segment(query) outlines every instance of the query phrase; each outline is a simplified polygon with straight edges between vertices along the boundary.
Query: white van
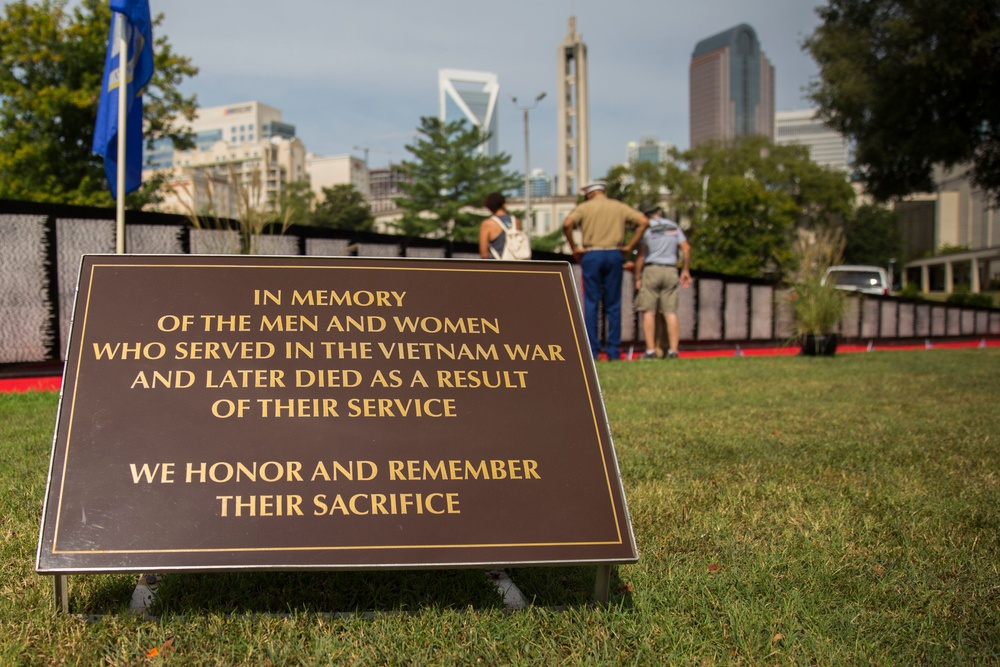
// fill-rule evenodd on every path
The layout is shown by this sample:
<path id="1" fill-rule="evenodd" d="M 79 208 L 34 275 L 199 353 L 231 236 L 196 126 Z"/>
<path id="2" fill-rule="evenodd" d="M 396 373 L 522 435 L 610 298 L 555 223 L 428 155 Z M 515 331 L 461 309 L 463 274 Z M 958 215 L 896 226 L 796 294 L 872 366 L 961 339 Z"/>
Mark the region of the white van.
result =
<path id="1" fill-rule="evenodd" d="M 886 270 L 877 266 L 853 265 L 839 265 L 828 268 L 823 281 L 833 280 L 837 288 L 866 294 L 887 295 L 890 289 L 889 279 Z"/>

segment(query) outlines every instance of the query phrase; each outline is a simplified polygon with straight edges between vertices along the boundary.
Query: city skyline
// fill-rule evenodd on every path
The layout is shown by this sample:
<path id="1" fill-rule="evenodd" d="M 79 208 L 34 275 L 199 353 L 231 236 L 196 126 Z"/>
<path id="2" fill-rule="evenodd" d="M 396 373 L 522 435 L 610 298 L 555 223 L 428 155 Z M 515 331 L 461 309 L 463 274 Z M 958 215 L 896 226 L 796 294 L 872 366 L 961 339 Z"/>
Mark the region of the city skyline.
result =
<path id="1" fill-rule="evenodd" d="M 310 152 L 325 155 L 368 152 L 373 168 L 410 158 L 403 146 L 413 140 L 421 116 L 437 116 L 437 71 L 452 68 L 496 72 L 501 89 L 498 102 L 500 150 L 511 156 L 510 169 L 523 170 L 522 120 L 510 96 L 527 99 L 544 90 L 550 96 L 531 111 L 531 167 L 557 173 L 556 69 L 553 56 L 564 35 L 567 18 L 573 14 L 589 52 L 591 177 L 598 177 L 623 159 L 624 146 L 640 137 L 653 136 L 686 149 L 688 142 L 688 63 L 698 40 L 741 22 L 751 23 L 776 70 L 776 110 L 808 107 L 801 90 L 816 74 L 815 65 L 799 46 L 819 23 L 812 5 L 798 0 L 714 0 L 699 7 L 672 8 L 654 0 L 630 0 L 611 15 L 595 0 L 543 4 L 514 0 L 500 13 L 487 4 L 473 1 L 456 6 L 433 0 L 417 5 L 392 3 L 391 12 L 371 6 L 337 6 L 312 0 L 299 0 L 293 12 L 261 15 L 233 2 L 203 3 L 177 0 L 162 5 L 152 0 L 152 10 L 167 15 L 157 34 L 166 35 L 175 51 L 189 57 L 202 72 L 182 84 L 181 91 L 196 94 L 201 107 L 257 100 L 280 109 Z"/>

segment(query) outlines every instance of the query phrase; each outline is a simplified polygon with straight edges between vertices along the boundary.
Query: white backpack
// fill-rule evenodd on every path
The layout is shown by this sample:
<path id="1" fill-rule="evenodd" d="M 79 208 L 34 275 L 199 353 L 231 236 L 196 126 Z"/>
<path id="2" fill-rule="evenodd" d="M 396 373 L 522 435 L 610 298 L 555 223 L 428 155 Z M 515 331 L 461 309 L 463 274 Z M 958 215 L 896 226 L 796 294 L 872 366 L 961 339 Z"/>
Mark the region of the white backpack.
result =
<path id="1" fill-rule="evenodd" d="M 505 241 L 503 253 L 499 253 L 491 244 L 490 251 L 494 259 L 507 260 L 527 260 L 531 259 L 530 237 L 524 230 L 518 229 L 512 224 L 508 226 L 496 215 L 491 218 L 496 221 L 505 231 Z"/>

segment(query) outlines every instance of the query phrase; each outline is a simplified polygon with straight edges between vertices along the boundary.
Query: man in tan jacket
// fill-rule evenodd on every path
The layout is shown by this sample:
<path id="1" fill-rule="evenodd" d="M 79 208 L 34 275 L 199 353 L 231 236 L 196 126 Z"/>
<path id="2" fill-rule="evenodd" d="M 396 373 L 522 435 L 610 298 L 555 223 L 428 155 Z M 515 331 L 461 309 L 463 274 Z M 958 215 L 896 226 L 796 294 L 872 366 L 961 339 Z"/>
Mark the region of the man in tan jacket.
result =
<path id="1" fill-rule="evenodd" d="M 608 328 L 606 353 L 609 361 L 620 359 L 621 329 L 621 302 L 624 256 L 630 256 L 650 223 L 644 214 L 622 202 L 607 197 L 605 183 L 598 181 L 584 185 L 582 191 L 586 199 L 567 216 L 563 225 L 563 231 L 574 257 L 581 267 L 583 276 L 584 316 L 592 353 L 595 359 L 602 350 L 600 335 L 598 328 L 598 305 L 603 302 Z M 626 227 L 630 225 L 635 225 L 635 231 L 629 243 L 625 244 Z M 576 227 L 580 227 L 582 247 L 577 246 L 573 232 Z"/>

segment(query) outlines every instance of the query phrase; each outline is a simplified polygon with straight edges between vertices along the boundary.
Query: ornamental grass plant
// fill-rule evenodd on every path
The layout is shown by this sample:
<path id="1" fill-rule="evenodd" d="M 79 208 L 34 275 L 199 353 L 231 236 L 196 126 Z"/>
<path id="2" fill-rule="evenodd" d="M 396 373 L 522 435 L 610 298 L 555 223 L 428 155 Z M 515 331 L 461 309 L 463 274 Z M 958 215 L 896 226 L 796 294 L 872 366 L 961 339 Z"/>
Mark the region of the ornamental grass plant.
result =
<path id="1" fill-rule="evenodd" d="M 788 279 L 793 289 L 792 302 L 796 336 L 800 338 L 834 333 L 845 311 L 846 299 L 844 292 L 838 289 L 833 281 L 824 282 L 826 271 L 831 267 L 842 263 L 845 241 L 840 228 L 806 232 L 800 229 L 793 246 L 794 267 Z"/>
<path id="2" fill-rule="evenodd" d="M 268 200 L 261 168 L 257 167 L 244 174 L 232 164 L 227 164 L 224 175 L 217 170 L 197 169 L 192 173 L 190 182 L 180 182 L 171 186 L 174 195 L 182 206 L 193 228 L 220 233 L 209 242 L 213 253 L 258 255 L 258 242 L 265 230 L 272 227 L 284 235 L 292 221 L 291 217 L 294 212 L 290 207 L 279 211 L 276 202 Z"/>

